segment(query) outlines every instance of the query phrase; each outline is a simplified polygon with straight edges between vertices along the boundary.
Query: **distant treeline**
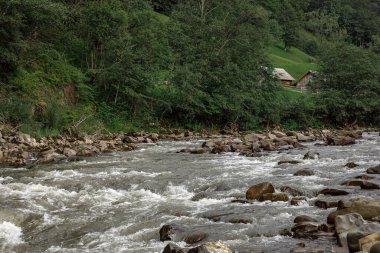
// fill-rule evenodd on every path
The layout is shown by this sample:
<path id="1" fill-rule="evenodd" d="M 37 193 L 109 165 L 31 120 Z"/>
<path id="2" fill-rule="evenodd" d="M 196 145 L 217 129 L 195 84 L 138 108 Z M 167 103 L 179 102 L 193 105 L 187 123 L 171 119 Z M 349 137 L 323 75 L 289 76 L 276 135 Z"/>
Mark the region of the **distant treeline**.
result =
<path id="1" fill-rule="evenodd" d="M 335 126 L 355 124 L 380 125 L 380 3 L 375 0 L 325 0 L 321 1 L 299 0 L 133 0 L 0 0 L 0 123 L 9 124 L 30 132 L 50 130 L 58 133 L 73 127 L 80 127 L 85 131 L 91 131 L 103 127 L 115 131 L 132 129 L 136 126 L 144 127 L 144 123 L 163 122 L 169 125 L 196 128 L 207 126 L 221 127 L 233 123 L 243 129 L 282 125 L 294 128 L 316 127 L 328 124 Z M 319 59 L 320 73 L 312 91 L 291 102 L 272 77 L 272 66 L 267 56 L 267 48 L 281 41 L 285 50 L 296 47 Z"/>

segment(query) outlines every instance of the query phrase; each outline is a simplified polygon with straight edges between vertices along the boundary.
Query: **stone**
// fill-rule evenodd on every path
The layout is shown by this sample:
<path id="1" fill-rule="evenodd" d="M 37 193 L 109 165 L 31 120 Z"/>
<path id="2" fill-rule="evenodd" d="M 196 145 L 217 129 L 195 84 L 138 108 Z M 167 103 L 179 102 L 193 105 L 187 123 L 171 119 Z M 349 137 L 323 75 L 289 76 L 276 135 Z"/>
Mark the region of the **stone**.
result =
<path id="1" fill-rule="evenodd" d="M 127 136 L 121 141 L 124 143 L 136 143 L 137 141 L 137 139 L 133 137 L 129 136 Z"/>
<path id="2" fill-rule="evenodd" d="M 360 250 L 366 252 L 375 253 L 379 253 L 380 246 L 377 245 L 375 245 L 380 243 L 380 233 L 378 232 L 379 233 L 374 233 L 367 236 L 359 240 Z"/>
<path id="3" fill-rule="evenodd" d="M 205 148 L 202 148 L 198 149 L 194 149 L 190 150 L 190 153 L 193 154 L 204 154 L 208 152 L 209 152 L 209 150 Z"/>
<path id="4" fill-rule="evenodd" d="M 360 176 L 356 176 L 355 179 L 370 180 L 375 178 L 376 177 L 365 175 L 358 175 Z"/>
<path id="5" fill-rule="evenodd" d="M 282 187 L 280 189 L 281 191 L 289 194 L 295 197 L 298 196 L 303 196 L 304 194 L 300 191 L 287 186 Z"/>
<path id="6" fill-rule="evenodd" d="M 273 134 L 278 138 L 282 138 L 288 136 L 283 132 L 274 130 L 273 132 L 272 130 L 272 134 Z"/>
<path id="7" fill-rule="evenodd" d="M 380 253 L 380 242 L 376 242 L 378 243 L 373 244 L 371 248 L 370 249 L 369 253 Z"/>
<path id="8" fill-rule="evenodd" d="M 153 133 L 150 135 L 150 139 L 154 142 L 157 142 L 159 138 L 159 135 L 157 133 Z"/>
<path id="9" fill-rule="evenodd" d="M 260 146 L 263 150 L 267 151 L 271 151 L 275 149 L 273 147 L 271 141 L 264 139 L 263 138 L 260 142 Z"/>
<path id="10" fill-rule="evenodd" d="M 349 253 L 355 253 L 359 251 L 360 251 L 360 247 L 359 242 L 360 239 L 365 237 L 367 235 L 361 232 L 348 232 L 347 235 L 347 243 L 349 251 Z"/>
<path id="11" fill-rule="evenodd" d="M 178 246 L 172 243 L 169 243 L 164 249 L 162 253 L 187 253 L 188 251 L 188 249 L 185 249 L 181 248 Z"/>
<path id="12" fill-rule="evenodd" d="M 312 136 L 307 136 L 301 133 L 296 133 L 296 137 L 298 141 L 303 142 L 308 142 L 313 141 L 316 139 Z"/>
<path id="13" fill-rule="evenodd" d="M 314 204 L 316 206 L 320 208 L 326 209 L 331 208 L 337 207 L 338 205 L 338 201 L 332 201 L 320 200 L 316 200 Z"/>
<path id="14" fill-rule="evenodd" d="M 307 222 L 302 222 L 296 223 L 294 227 L 290 230 L 295 234 L 292 235 L 296 238 L 316 238 L 316 235 L 319 231 L 319 223 L 306 221 Z"/>
<path id="15" fill-rule="evenodd" d="M 272 184 L 267 182 L 265 182 L 253 186 L 248 189 L 246 193 L 246 199 L 251 200 L 259 200 L 263 194 L 268 193 L 273 193 L 275 192 L 274 188 Z"/>
<path id="16" fill-rule="evenodd" d="M 302 163 L 300 161 L 292 160 L 281 160 L 283 161 L 279 161 L 278 164 L 278 165 L 285 164 L 295 164 Z"/>
<path id="17" fill-rule="evenodd" d="M 172 235 L 174 234 L 174 230 L 176 230 L 177 229 L 173 226 L 175 225 L 164 225 L 159 231 L 160 237 L 160 241 L 165 241 L 170 240 L 168 241 L 172 240 Z"/>
<path id="18" fill-rule="evenodd" d="M 317 152 L 308 151 L 304 156 L 303 158 L 304 160 L 309 159 L 316 159 L 321 155 Z"/>
<path id="19" fill-rule="evenodd" d="M 266 193 L 262 195 L 259 200 L 262 201 L 270 201 L 275 202 L 282 201 L 287 202 L 289 199 L 287 195 L 288 194 L 282 193 Z"/>
<path id="20" fill-rule="evenodd" d="M 343 215 L 353 213 L 357 213 L 361 215 L 364 219 L 370 221 L 380 215 L 380 206 L 373 206 L 369 205 L 367 206 L 356 206 L 347 208 L 340 210 L 335 211 L 329 214 L 327 218 L 327 223 L 330 224 L 334 224 L 335 218 L 340 215 Z"/>
<path id="21" fill-rule="evenodd" d="M 332 189 L 329 188 L 321 190 L 318 194 L 322 194 L 327 195 L 335 196 L 348 195 L 349 193 L 349 192 L 342 190 L 336 189 Z"/>
<path id="22" fill-rule="evenodd" d="M 306 197 L 295 197 L 291 199 L 290 204 L 296 206 L 298 206 L 307 201 Z"/>
<path id="23" fill-rule="evenodd" d="M 348 136 L 327 136 L 326 139 L 327 139 L 327 143 L 328 145 L 343 146 L 351 145 L 356 143 L 356 139 Z"/>
<path id="24" fill-rule="evenodd" d="M 367 173 L 370 174 L 380 174 L 380 165 L 373 167 L 367 169 Z"/>
<path id="25" fill-rule="evenodd" d="M 259 136 L 257 134 L 251 133 L 252 134 L 248 134 L 243 137 L 244 141 L 249 143 L 252 142 L 259 141 Z"/>
<path id="26" fill-rule="evenodd" d="M 203 141 L 202 148 L 209 148 L 210 150 L 216 145 L 214 141 L 205 141 L 204 143 Z"/>
<path id="27" fill-rule="evenodd" d="M 314 171 L 310 169 L 304 169 L 300 170 L 294 173 L 294 176 L 310 176 L 315 175 Z"/>
<path id="28" fill-rule="evenodd" d="M 75 156 L 76 156 L 77 152 L 75 150 L 68 148 L 64 148 L 63 153 L 64 155 L 68 157 Z"/>
<path id="29" fill-rule="evenodd" d="M 355 186 L 362 186 L 364 182 L 363 180 L 349 180 L 344 182 L 340 185 Z"/>
<path id="30" fill-rule="evenodd" d="M 188 251 L 188 253 L 233 253 L 232 251 L 225 243 L 221 242 L 208 242 L 206 243 L 201 245 L 197 247 L 193 248 Z"/>
<path id="31" fill-rule="evenodd" d="M 318 222 L 318 220 L 316 220 L 316 219 L 306 215 L 299 215 L 301 216 L 297 216 L 294 220 L 294 223 L 309 222 Z"/>
<path id="32" fill-rule="evenodd" d="M 364 180 L 362 185 L 360 185 L 361 189 L 367 190 L 371 190 L 380 189 L 380 186 L 374 183 L 366 181 L 365 182 Z"/>
<path id="33" fill-rule="evenodd" d="M 352 168 L 358 167 L 359 165 L 353 162 L 347 162 L 349 163 L 345 164 L 345 167 Z"/>

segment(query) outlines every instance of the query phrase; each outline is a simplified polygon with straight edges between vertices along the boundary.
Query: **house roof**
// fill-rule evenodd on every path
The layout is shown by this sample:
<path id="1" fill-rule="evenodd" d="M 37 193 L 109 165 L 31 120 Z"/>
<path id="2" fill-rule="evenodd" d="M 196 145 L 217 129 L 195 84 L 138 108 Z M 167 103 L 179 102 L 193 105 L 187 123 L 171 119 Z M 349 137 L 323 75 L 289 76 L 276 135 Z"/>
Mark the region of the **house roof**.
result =
<path id="1" fill-rule="evenodd" d="M 274 68 L 273 73 L 274 76 L 280 80 L 285 81 L 295 81 L 295 80 L 285 69 L 281 68 Z"/>

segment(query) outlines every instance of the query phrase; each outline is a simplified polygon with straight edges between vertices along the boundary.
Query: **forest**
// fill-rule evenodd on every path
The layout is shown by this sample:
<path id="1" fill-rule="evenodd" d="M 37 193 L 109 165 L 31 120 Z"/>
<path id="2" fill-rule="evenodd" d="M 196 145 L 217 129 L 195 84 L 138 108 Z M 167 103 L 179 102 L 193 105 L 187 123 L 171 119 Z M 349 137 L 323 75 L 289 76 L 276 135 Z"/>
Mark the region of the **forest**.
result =
<path id="1" fill-rule="evenodd" d="M 49 135 L 67 132 L 124 131 L 146 130 L 167 127 L 200 130 L 204 128 L 223 128 L 236 125 L 240 130 L 280 127 L 290 129 L 333 127 L 380 127 L 380 0 L 372 0 L 150 0 L 0 0 L 0 122 L 34 135 Z M 290 90 L 278 85 L 272 74 L 275 64 L 269 55 L 272 47 L 285 53 L 297 49 L 307 54 L 318 69 L 318 74 L 310 89 L 304 92 Z"/>

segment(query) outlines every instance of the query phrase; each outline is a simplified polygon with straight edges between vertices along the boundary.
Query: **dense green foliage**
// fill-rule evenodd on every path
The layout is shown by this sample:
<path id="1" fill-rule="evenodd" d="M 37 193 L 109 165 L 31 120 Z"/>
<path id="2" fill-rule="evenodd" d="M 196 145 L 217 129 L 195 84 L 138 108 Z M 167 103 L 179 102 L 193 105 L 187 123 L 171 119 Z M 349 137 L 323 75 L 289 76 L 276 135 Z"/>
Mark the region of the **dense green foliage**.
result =
<path id="1" fill-rule="evenodd" d="M 292 129 L 321 126 L 321 122 L 334 125 L 361 124 L 379 124 L 379 100 L 380 4 L 374 0 L 326 0 L 322 1 L 298 0 L 235 0 L 231 1 L 203 0 L 0 0 L 0 123 L 8 123 L 30 132 L 43 131 L 61 132 L 75 130 L 92 131 L 103 127 L 115 131 L 135 130 L 136 125 L 144 128 L 154 122 L 197 128 L 201 125 L 222 127 L 230 123 L 239 124 L 242 129 L 282 125 Z M 285 90 L 277 85 L 271 74 L 273 67 L 285 67 L 297 78 L 310 69 L 321 70 L 314 94 Z M 316 64 L 318 58 L 320 69 Z"/>

